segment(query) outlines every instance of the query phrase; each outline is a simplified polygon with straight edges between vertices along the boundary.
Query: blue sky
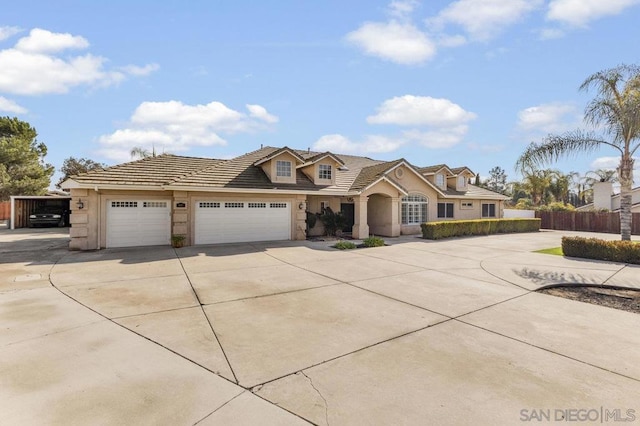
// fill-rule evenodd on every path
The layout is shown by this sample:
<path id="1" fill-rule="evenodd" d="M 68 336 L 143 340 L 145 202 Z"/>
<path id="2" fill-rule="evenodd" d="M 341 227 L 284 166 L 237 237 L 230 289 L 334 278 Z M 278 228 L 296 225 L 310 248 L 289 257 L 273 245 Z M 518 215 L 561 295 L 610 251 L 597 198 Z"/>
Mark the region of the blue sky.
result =
<path id="1" fill-rule="evenodd" d="M 465 165 L 485 177 L 493 165 L 505 168 L 510 179 L 517 178 L 512 166 L 526 145 L 547 135 L 582 127 L 582 111 L 592 94 L 577 91 L 580 84 L 589 74 L 623 63 L 640 63 L 637 44 L 640 37 L 640 0 L 582 0 L 332 1 L 119 1 L 22 1 L 4 8 L 0 20 L 0 115 L 15 116 L 32 124 L 49 149 L 47 160 L 58 168 L 69 155 L 114 164 L 131 160 L 129 150 L 135 146 L 183 155 L 228 158 L 259 148 L 261 144 L 361 155 L 383 160 L 404 157 L 417 166 L 445 163 L 453 167 Z M 604 150 L 592 155 L 578 157 L 552 165 L 563 171 L 584 171 L 616 165 L 615 152 Z"/>

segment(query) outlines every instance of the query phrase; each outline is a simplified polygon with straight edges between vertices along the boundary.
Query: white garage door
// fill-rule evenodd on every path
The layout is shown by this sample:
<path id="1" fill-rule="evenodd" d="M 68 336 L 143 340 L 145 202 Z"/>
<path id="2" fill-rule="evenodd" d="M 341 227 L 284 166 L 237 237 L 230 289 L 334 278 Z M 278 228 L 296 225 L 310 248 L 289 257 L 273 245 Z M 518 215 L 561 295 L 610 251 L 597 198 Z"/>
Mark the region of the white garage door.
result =
<path id="1" fill-rule="evenodd" d="M 165 245 L 170 244 L 170 229 L 171 225 L 170 208 L 170 201 L 154 200 L 116 200 L 108 202 L 107 208 L 106 237 L 106 247 L 119 247 Z"/>
<path id="2" fill-rule="evenodd" d="M 202 201 L 196 203 L 195 220 L 195 244 L 209 244 L 258 241 L 289 240 L 291 235 L 291 218 L 290 203 L 285 202 L 239 201 Z"/>

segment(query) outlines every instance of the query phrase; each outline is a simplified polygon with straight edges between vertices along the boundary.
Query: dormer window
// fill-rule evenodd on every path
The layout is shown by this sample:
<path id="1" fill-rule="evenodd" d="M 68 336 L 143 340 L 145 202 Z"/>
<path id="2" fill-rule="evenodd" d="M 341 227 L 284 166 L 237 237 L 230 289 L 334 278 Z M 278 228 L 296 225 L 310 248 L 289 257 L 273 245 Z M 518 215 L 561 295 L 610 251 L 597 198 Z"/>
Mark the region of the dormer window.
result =
<path id="1" fill-rule="evenodd" d="M 465 188 L 466 186 L 466 180 L 465 176 L 459 176 L 458 179 L 458 187 L 461 188 Z"/>
<path id="2" fill-rule="evenodd" d="M 331 180 L 332 178 L 332 166 L 330 165 L 324 164 L 320 164 L 318 167 L 318 178 L 322 180 Z"/>
<path id="3" fill-rule="evenodd" d="M 441 188 L 444 188 L 445 186 L 445 176 L 442 174 L 437 174 L 436 177 L 436 185 Z"/>
<path id="4" fill-rule="evenodd" d="M 283 161 L 279 160 L 277 161 L 276 162 L 276 176 L 279 177 L 291 177 L 292 175 L 292 163 L 289 161 Z"/>

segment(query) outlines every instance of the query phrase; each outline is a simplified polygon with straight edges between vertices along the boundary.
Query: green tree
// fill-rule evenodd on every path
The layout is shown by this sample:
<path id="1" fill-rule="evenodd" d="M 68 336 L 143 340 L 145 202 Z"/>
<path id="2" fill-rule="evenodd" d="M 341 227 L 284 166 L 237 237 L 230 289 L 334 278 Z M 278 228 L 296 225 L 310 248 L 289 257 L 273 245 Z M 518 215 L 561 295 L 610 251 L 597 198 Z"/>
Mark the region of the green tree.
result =
<path id="1" fill-rule="evenodd" d="M 618 177 L 621 187 L 621 200 L 620 223 L 622 240 L 631 240 L 631 214 L 634 156 L 640 145 L 640 67 L 633 65 L 620 65 L 620 66 L 595 73 L 587 78 L 579 88 L 586 91 L 595 87 L 597 96 L 589 102 L 585 110 L 585 120 L 597 129 L 603 129 L 603 135 L 579 130 L 560 135 L 550 135 L 540 144 L 532 143 L 519 158 L 516 165 L 519 169 L 557 160 L 561 157 L 579 153 L 590 153 L 602 147 L 612 148 L 620 153 L 620 163 L 618 169 Z"/>
<path id="2" fill-rule="evenodd" d="M 107 164 L 96 162 L 92 160 L 84 158 L 78 158 L 70 157 L 65 159 L 61 168 L 60 167 L 60 171 L 63 175 L 60 179 L 56 186 L 56 187 L 60 188 L 62 183 L 70 177 L 93 170 L 106 168 Z"/>
<path id="3" fill-rule="evenodd" d="M 54 167 L 44 162 L 47 151 L 46 144 L 37 141 L 37 132 L 31 125 L 16 118 L 0 117 L 0 200 L 6 200 L 12 195 L 43 195 L 49 186 L 51 177 L 54 171 Z"/>
<path id="4" fill-rule="evenodd" d="M 504 169 L 498 166 L 492 168 L 489 172 L 489 177 L 483 182 L 481 186 L 492 191 L 504 194 L 507 188 L 507 176 Z"/>

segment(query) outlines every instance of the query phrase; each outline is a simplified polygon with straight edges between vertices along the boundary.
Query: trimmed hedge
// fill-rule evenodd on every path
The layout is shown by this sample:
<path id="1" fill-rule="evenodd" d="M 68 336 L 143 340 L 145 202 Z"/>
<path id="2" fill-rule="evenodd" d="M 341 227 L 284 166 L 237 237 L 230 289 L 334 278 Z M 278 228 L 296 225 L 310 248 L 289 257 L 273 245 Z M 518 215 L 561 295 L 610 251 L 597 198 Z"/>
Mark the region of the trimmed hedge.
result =
<path id="1" fill-rule="evenodd" d="M 464 220 L 433 222 L 429 222 L 421 224 L 423 238 L 428 239 L 439 239 L 458 236 L 485 235 L 501 233 L 510 233 L 537 232 L 540 228 L 541 220 L 530 218 L 515 218 L 513 219 L 492 219 Z"/>
<path id="2" fill-rule="evenodd" d="M 591 259 L 627 263 L 636 264 L 640 264 L 640 243 L 631 241 L 608 241 L 595 238 L 571 237 L 562 237 L 562 249 L 565 256 Z"/>

